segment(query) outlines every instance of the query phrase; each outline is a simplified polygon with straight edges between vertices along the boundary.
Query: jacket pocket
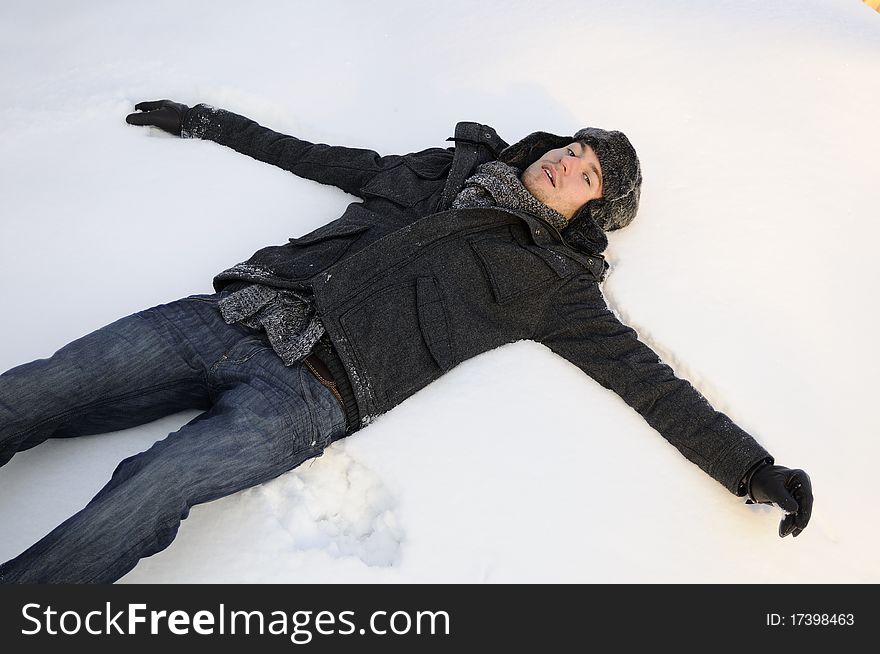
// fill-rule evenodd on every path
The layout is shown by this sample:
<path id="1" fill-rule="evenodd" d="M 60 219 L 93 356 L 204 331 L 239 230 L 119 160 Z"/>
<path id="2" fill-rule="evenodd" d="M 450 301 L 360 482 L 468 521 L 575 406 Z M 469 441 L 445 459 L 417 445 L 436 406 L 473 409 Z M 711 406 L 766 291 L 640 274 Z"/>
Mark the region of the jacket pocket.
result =
<path id="1" fill-rule="evenodd" d="M 493 235 L 474 238 L 470 242 L 472 249 L 479 260 L 488 280 L 496 301 L 500 304 L 505 304 L 527 295 L 552 282 L 559 279 L 560 275 L 544 259 L 527 248 L 520 245 L 514 237 L 506 238 Z"/>
<path id="2" fill-rule="evenodd" d="M 434 193 L 441 191 L 445 183 L 445 174 L 449 167 L 443 168 L 432 162 L 406 156 L 400 164 L 388 170 L 375 175 L 359 192 L 362 197 L 379 197 L 390 201 L 402 207 L 408 208 L 431 197 Z"/>
<path id="3" fill-rule="evenodd" d="M 289 239 L 288 250 L 286 254 L 286 273 L 293 279 L 307 279 L 323 271 L 334 264 L 345 255 L 361 234 L 370 229 L 371 225 L 359 223 L 350 223 L 335 221 L 302 237 Z"/>
<path id="4" fill-rule="evenodd" d="M 453 352 L 450 340 L 450 334 L 440 294 L 434 278 L 419 278 L 390 286 L 370 294 L 340 317 L 340 324 L 359 364 L 359 372 L 375 394 L 385 405 L 383 411 L 402 401 L 438 377 L 453 364 Z"/>

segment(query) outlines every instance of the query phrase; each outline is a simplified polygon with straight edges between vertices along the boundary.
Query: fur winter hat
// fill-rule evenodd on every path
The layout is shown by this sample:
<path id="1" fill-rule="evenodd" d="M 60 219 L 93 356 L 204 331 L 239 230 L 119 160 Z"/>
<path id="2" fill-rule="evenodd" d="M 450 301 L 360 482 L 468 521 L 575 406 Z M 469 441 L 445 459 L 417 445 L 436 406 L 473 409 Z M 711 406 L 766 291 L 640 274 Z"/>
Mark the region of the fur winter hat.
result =
<path id="1" fill-rule="evenodd" d="M 620 131 L 608 131 L 596 128 L 583 128 L 571 136 L 560 136 L 545 132 L 535 132 L 499 152 L 499 159 L 511 166 L 524 170 L 548 151 L 576 141 L 583 141 L 592 147 L 598 158 L 603 172 L 603 197 L 589 202 L 573 217 L 565 231 L 580 232 L 587 226 L 583 223 L 590 216 L 598 227 L 606 231 L 619 229 L 628 225 L 635 218 L 638 208 L 642 178 L 639 161 L 635 150 L 626 136 Z"/>

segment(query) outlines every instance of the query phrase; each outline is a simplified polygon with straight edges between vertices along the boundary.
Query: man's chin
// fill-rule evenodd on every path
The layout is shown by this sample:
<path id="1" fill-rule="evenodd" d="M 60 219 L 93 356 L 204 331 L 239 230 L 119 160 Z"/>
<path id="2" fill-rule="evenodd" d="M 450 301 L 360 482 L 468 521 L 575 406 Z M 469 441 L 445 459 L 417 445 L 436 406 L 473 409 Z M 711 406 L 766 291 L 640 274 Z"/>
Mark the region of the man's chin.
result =
<path id="1" fill-rule="evenodd" d="M 533 176 L 524 173 L 521 178 L 521 180 L 526 190 L 537 199 L 542 202 L 546 203 L 546 194 L 539 184 L 539 180 L 535 180 Z"/>

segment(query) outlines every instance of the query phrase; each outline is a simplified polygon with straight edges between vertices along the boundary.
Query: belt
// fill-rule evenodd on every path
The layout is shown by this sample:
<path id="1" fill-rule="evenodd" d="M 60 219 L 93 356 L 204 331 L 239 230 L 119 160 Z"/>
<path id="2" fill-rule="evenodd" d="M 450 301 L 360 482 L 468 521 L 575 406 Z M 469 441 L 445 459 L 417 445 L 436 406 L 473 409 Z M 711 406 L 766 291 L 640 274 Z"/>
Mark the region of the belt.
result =
<path id="1" fill-rule="evenodd" d="M 355 394 L 347 372 L 330 340 L 326 332 L 315 345 L 311 354 L 302 361 L 306 367 L 322 385 L 329 389 L 341 404 L 345 418 L 346 425 L 345 436 L 360 429 L 360 417 Z"/>
<path id="2" fill-rule="evenodd" d="M 326 364 L 314 353 L 308 356 L 304 359 L 304 363 L 307 368 L 321 384 L 328 388 L 340 404 L 344 413 L 346 412 L 345 404 L 332 375 Z"/>

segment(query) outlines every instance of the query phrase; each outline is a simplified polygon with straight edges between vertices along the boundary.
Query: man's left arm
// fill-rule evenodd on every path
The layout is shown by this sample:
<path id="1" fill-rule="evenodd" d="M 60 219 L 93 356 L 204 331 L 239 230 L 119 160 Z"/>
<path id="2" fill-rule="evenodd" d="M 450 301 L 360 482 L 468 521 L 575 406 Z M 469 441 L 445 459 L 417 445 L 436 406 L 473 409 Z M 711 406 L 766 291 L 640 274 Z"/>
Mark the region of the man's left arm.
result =
<path id="1" fill-rule="evenodd" d="M 198 104 L 193 107 L 169 100 L 139 102 L 134 108 L 142 113 L 131 113 L 125 118 L 129 124 L 155 127 L 184 138 L 195 138 L 212 141 L 258 160 L 278 167 L 301 177 L 321 183 L 335 186 L 352 195 L 361 196 L 361 189 L 380 173 L 403 164 L 404 158 L 399 155 L 381 155 L 370 149 L 314 143 L 275 131 L 241 115 L 205 104 Z"/>
<path id="2" fill-rule="evenodd" d="M 703 396 L 686 380 L 676 377 L 672 369 L 650 348 L 639 340 L 634 330 L 620 322 L 607 306 L 598 285 L 590 275 L 582 275 L 565 283 L 550 301 L 534 338 L 577 366 L 603 386 L 615 392 L 688 459 L 738 497 L 748 495 L 753 502 L 774 503 L 789 512 L 780 527 L 780 535 L 802 530 L 809 519 L 812 497 L 807 474 L 774 465 L 774 459 L 767 450 L 723 413 L 715 410 Z"/>

